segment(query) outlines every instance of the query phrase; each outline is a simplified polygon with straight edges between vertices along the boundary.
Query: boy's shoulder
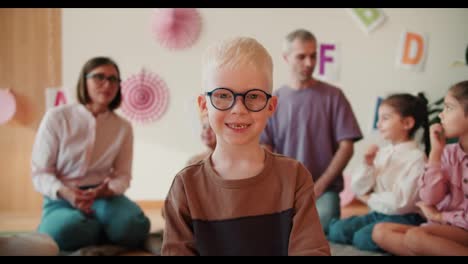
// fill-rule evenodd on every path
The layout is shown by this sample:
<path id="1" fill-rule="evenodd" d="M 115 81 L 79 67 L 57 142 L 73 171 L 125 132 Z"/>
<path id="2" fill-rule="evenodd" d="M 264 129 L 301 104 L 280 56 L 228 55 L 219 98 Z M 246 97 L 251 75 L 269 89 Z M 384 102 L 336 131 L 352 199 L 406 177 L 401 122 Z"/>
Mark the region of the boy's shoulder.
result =
<path id="1" fill-rule="evenodd" d="M 297 184 L 301 185 L 308 182 L 312 183 L 312 177 L 308 169 L 299 161 L 295 159 L 281 154 L 269 152 L 271 156 L 271 165 L 270 172 L 274 177 L 288 186 L 296 186 Z"/>
<path id="2" fill-rule="evenodd" d="M 203 169 L 206 159 L 202 159 L 197 162 L 187 165 L 183 168 L 176 174 L 176 178 L 178 178 L 183 181 L 191 181 L 197 178 L 205 176 L 205 173 Z"/>
<path id="3" fill-rule="evenodd" d="M 282 166 L 291 167 L 298 167 L 302 166 L 301 162 L 293 158 L 286 156 L 285 155 L 273 152 L 271 152 L 267 150 L 267 153 L 272 156 L 272 166 L 277 166 L 284 167 Z"/>

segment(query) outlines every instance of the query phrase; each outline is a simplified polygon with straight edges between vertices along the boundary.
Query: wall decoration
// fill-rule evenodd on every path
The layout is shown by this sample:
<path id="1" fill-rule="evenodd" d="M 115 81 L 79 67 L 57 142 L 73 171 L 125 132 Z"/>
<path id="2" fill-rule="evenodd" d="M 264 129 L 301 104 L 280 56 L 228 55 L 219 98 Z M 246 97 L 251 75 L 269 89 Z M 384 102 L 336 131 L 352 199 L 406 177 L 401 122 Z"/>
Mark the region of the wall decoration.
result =
<path id="1" fill-rule="evenodd" d="M 323 80 L 334 81 L 338 81 L 339 79 L 340 66 L 341 62 L 340 49 L 340 45 L 336 43 L 320 43 L 318 49 L 318 60 L 315 72 L 316 77 Z"/>
<path id="2" fill-rule="evenodd" d="M 122 83 L 122 104 L 121 109 L 123 114 L 131 120 L 137 123 L 149 123 L 158 120 L 163 115 L 167 108 L 169 99 L 169 91 L 165 82 L 157 74 L 143 70 L 139 73 L 131 76 Z"/>
<path id="3" fill-rule="evenodd" d="M 153 11 L 151 22 L 152 31 L 155 38 L 161 45 L 169 49 L 174 50 L 184 49 L 193 45 L 200 35 L 201 29 L 201 18 L 198 11 L 193 8 L 160 8 Z"/>
<path id="4" fill-rule="evenodd" d="M 427 34 L 405 31 L 402 34 L 400 42 L 398 49 L 397 59 L 396 63 L 398 68 L 408 69 L 418 71 L 423 71 L 425 60 L 427 56 L 428 44 L 428 38 Z"/>
<path id="5" fill-rule="evenodd" d="M 383 11 L 379 8 L 349 8 L 348 10 L 353 18 L 358 22 L 361 28 L 364 32 L 368 34 L 384 23 L 385 19 L 385 16 Z"/>
<path id="6" fill-rule="evenodd" d="M 372 130 L 377 130 L 378 116 L 378 111 L 381 104 L 383 100 L 383 98 L 379 96 L 380 97 L 377 97 L 374 113 L 373 123 L 372 128 Z"/>
<path id="7" fill-rule="evenodd" d="M 64 91 L 60 88 L 46 88 L 45 95 L 46 93 L 46 110 L 67 103 L 67 98 Z"/>
<path id="8" fill-rule="evenodd" d="M 16 106 L 17 106 L 15 97 L 13 94 L 10 89 L 0 89 L 0 125 L 4 124 L 11 120 L 15 114 L 16 112 Z"/>

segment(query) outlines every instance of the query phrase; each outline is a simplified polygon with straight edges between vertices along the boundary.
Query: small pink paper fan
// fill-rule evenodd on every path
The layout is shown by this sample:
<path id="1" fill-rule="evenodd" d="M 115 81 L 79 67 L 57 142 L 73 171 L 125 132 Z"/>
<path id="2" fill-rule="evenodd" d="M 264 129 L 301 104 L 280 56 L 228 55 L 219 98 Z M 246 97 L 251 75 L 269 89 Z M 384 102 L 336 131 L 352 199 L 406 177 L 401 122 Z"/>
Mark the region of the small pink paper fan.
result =
<path id="1" fill-rule="evenodd" d="M 156 74 L 143 70 L 139 73 L 131 76 L 122 83 L 122 107 L 121 107 L 123 114 L 131 120 L 140 123 L 149 123 L 158 120 L 163 115 L 167 108 L 169 99 L 169 92 L 166 83 Z"/>
<path id="2" fill-rule="evenodd" d="M 0 92 L 0 125 L 6 123 L 12 119 L 16 111 L 16 101 L 14 96 L 9 90 L 1 89 Z"/>
<path id="3" fill-rule="evenodd" d="M 156 40 L 163 46 L 170 49 L 183 49 L 191 46 L 199 37 L 201 30 L 201 18 L 197 10 L 193 8 L 165 8 L 163 9 L 155 9 L 152 14 L 151 23 L 152 31 Z"/>

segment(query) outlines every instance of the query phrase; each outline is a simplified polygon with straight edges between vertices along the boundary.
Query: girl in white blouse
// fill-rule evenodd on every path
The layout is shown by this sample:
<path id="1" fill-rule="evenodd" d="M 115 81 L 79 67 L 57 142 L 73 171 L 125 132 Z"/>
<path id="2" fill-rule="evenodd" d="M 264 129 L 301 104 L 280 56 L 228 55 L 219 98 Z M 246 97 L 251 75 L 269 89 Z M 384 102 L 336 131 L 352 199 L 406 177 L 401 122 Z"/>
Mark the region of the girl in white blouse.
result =
<path id="1" fill-rule="evenodd" d="M 121 103 L 120 73 L 117 64 L 108 57 L 95 57 L 85 63 L 80 74 L 77 87 L 78 104 L 69 104 L 56 107 L 46 112 L 38 130 L 32 154 L 32 180 L 37 191 L 44 195 L 43 211 L 39 232 L 48 234 L 56 241 L 61 250 L 69 251 L 96 244 L 110 243 L 128 247 L 137 247 L 143 244 L 149 231 L 150 222 L 136 203 L 129 200 L 124 194 L 130 185 L 133 154 L 133 134 L 131 124 L 114 113 Z"/>
<path id="2" fill-rule="evenodd" d="M 341 220 L 334 219 L 329 227 L 328 237 L 332 242 L 351 244 L 360 249 L 372 251 L 381 251 L 379 247 L 372 239 L 372 231 L 375 225 L 380 222 L 390 222 L 417 225 L 423 222 L 423 218 L 418 213 L 416 203 L 418 199 L 418 180 L 423 174 L 426 157 L 425 153 L 418 147 L 418 143 L 412 138 L 419 128 L 423 126 L 425 146 L 429 146 L 427 101 L 423 94 L 419 94 L 417 97 L 409 94 L 396 94 L 390 96 L 383 101 L 379 108 L 379 120 L 377 125 L 379 132 L 384 139 L 388 140 L 391 144 L 381 149 L 374 145 L 370 147 L 364 156 L 363 164 L 352 174 L 351 188 L 362 201 L 366 202 L 370 209 L 370 213 L 362 216 L 355 216 Z"/>

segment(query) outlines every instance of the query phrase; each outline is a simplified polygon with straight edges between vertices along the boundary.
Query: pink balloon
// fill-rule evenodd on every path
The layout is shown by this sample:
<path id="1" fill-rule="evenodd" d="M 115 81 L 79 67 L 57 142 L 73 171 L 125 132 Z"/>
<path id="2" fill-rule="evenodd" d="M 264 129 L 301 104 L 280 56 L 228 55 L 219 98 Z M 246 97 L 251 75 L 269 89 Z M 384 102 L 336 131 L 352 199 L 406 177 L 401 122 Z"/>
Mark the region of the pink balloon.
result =
<path id="1" fill-rule="evenodd" d="M 0 124 L 2 124 L 6 123 L 12 119 L 16 111 L 16 101 L 14 96 L 10 91 L 3 89 L 4 90 L 0 90 Z"/>

